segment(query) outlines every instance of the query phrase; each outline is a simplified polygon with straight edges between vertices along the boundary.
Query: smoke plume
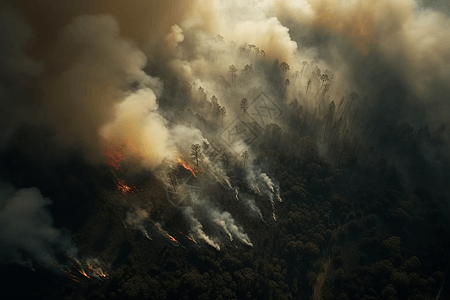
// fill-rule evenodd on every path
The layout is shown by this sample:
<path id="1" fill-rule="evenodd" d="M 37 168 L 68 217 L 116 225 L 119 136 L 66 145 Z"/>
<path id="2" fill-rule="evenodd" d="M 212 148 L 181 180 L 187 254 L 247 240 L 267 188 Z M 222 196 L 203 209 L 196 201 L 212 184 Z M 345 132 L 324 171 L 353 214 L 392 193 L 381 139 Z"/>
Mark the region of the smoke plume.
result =
<path id="1" fill-rule="evenodd" d="M 448 101 L 450 73 L 450 19 L 448 14 L 413 0 L 348 1 L 344 3 L 335 0 L 257 1 L 250 2 L 193 0 L 183 1 L 81 1 L 66 3 L 57 0 L 29 1 L 8 1 L 0 7 L 0 154 L 16 150 L 32 162 L 43 167 L 75 152 L 85 166 L 107 168 L 107 161 L 103 155 L 105 147 L 120 149 L 123 164 L 134 162 L 166 184 L 166 176 L 180 158 L 204 177 L 205 191 L 234 191 L 238 186 L 244 191 L 240 197 L 250 214 L 263 217 L 252 196 L 268 196 L 275 220 L 275 202 L 281 201 L 278 180 L 272 176 L 269 148 L 283 144 L 304 161 L 309 159 L 308 152 L 318 152 L 337 167 L 343 167 L 352 155 L 361 157 L 357 163 L 364 164 L 379 158 L 386 158 L 403 172 L 406 184 L 414 189 L 419 181 L 432 190 L 444 189 L 448 179 L 449 113 Z M 61 231 L 51 227 L 51 217 L 44 207 L 51 203 L 35 188 L 27 189 L 14 183 L 19 189 L 3 187 L 0 211 L 2 260 L 24 263 L 29 256 L 40 262 L 54 260 L 56 251 L 70 251 L 70 244 Z M 221 209 L 215 202 L 199 201 L 194 207 L 182 208 L 192 234 L 218 250 L 222 244 L 215 229 L 252 247 L 252 242 L 230 213 Z M 283 119 L 261 123 L 241 107 L 244 98 L 250 102 L 263 90 L 283 112 Z M 252 160 L 243 163 L 239 153 L 219 137 L 235 119 L 258 134 L 257 142 L 251 144 L 248 138 L 235 143 L 239 148 L 251 150 Z M 129 215 L 125 221 L 146 234 L 142 221 L 148 216 L 143 212 Z M 198 164 L 190 152 L 194 143 L 208 150 Z M 35 132 L 43 133 L 44 139 L 37 148 L 30 136 Z M 302 137 L 301 146 L 290 144 L 289 134 Z M 15 170 L 10 167 L 0 174 L 5 182 Z M 38 188 L 42 191 L 52 185 L 43 183 Z M 35 177 L 42 176 L 39 171 L 31 171 Z"/>
<path id="2" fill-rule="evenodd" d="M 72 244 L 69 236 L 61 230 L 54 228 L 52 224 L 52 218 L 46 207 L 52 203 L 50 199 L 44 198 L 37 188 L 26 188 L 18 190 L 8 184 L 3 183 L 0 187 L 0 246 L 1 244 L 0 257 L 2 263 L 15 263 L 32 266 L 32 262 L 50 264 L 48 263 L 58 261 L 57 256 L 69 253 L 74 255 L 77 251 Z"/>

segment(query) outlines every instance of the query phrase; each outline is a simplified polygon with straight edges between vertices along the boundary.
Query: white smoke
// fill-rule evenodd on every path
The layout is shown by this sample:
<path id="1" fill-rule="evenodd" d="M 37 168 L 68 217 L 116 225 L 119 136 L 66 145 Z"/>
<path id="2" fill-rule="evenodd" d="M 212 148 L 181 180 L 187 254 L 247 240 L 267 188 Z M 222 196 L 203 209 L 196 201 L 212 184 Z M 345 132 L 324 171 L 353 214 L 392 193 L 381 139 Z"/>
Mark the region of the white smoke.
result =
<path id="1" fill-rule="evenodd" d="M 248 236 L 243 231 L 242 227 L 236 225 L 234 220 L 229 212 L 225 211 L 226 212 L 221 212 L 215 208 L 210 208 L 210 215 L 214 223 L 220 226 L 230 238 L 231 242 L 234 236 L 239 240 L 245 244 L 249 246 L 253 246 Z"/>
<path id="2" fill-rule="evenodd" d="M 247 195 L 241 193 L 240 195 L 236 194 L 236 197 L 240 197 L 239 198 L 250 211 L 250 215 L 260 218 L 264 223 L 265 221 L 263 218 L 261 211 L 256 204 L 255 200 Z"/>
<path id="3" fill-rule="evenodd" d="M 203 226 L 194 215 L 194 211 L 192 207 L 187 207 L 183 212 L 185 216 L 190 224 L 191 228 L 190 230 L 193 235 L 198 238 L 203 240 L 208 244 L 213 247 L 218 251 L 220 251 L 220 246 L 216 243 L 209 237 L 207 236 L 203 230 Z"/>
<path id="4" fill-rule="evenodd" d="M 277 199 L 277 201 L 282 202 L 279 192 L 279 186 L 273 182 L 271 178 L 266 174 L 261 172 L 261 170 L 251 165 L 247 171 L 247 182 L 251 189 L 257 194 L 261 196 L 263 195 L 263 193 L 267 195 L 271 203 L 272 208 L 273 212 L 273 219 L 276 220 L 274 199 Z"/>
<path id="5" fill-rule="evenodd" d="M 149 236 L 148 232 L 144 226 L 144 221 L 148 219 L 148 212 L 147 212 L 143 210 L 139 209 L 134 212 L 135 213 L 127 212 L 127 216 L 125 220 L 126 224 L 128 224 L 132 229 L 139 230 L 147 239 L 151 240 L 153 239 Z M 128 227 L 127 225 L 124 227 Z"/>

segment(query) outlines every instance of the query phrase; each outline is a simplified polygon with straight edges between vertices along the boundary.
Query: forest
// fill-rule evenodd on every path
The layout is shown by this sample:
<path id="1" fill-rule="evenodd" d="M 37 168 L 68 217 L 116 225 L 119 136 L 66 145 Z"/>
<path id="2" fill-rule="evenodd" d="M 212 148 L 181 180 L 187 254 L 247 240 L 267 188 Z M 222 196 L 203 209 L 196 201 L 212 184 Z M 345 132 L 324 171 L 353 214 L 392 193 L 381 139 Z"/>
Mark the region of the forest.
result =
<path id="1" fill-rule="evenodd" d="M 196 23 L 199 17 L 210 20 L 199 8 L 199 1 L 187 1 L 192 9 L 175 24 L 171 18 L 163 35 L 156 35 L 146 44 L 127 30 L 142 17 L 136 12 L 143 7 L 165 13 L 169 8 L 152 3 L 128 9 L 137 17 L 132 21 L 120 14 L 121 6 L 110 4 L 102 8 L 86 5 L 84 16 L 59 6 L 61 16 L 71 16 L 70 21 L 61 21 L 50 11 L 41 12 L 60 27 L 58 33 L 49 32 L 32 19 L 38 8 L 32 4 L 10 4 L 1 8 L 0 19 L 18 34 L 2 37 L 16 42 L 1 54 L 0 87 L 1 96 L 0 113 L 0 262 L 2 273 L 1 299 L 247 299 L 378 300 L 382 299 L 435 300 L 450 298 L 450 217 L 450 174 L 448 104 L 445 67 L 448 62 L 444 46 L 435 51 L 446 63 L 410 60 L 408 47 L 398 44 L 388 51 L 384 43 L 391 31 L 369 23 L 343 37 L 347 22 L 332 30 L 320 16 L 320 1 L 309 1 L 320 22 L 299 21 L 283 0 L 276 4 L 277 20 L 266 18 L 255 27 L 246 20 L 241 23 L 251 29 L 274 37 L 269 42 L 252 34 L 231 37 Z M 28 37 L 28 28 L 36 30 L 37 44 L 33 51 L 21 49 Z M 389 11 L 407 24 L 399 12 L 414 1 L 406 0 L 399 6 L 387 0 Z M 433 12 L 447 29 L 448 15 L 425 9 L 423 19 Z M 374 18 L 380 17 L 362 4 L 353 11 Z M 38 44 L 44 32 L 55 37 L 55 44 Z M 17 59 L 23 63 L 9 66 L 5 63 L 19 51 Z M 35 57 L 43 59 L 44 75 L 37 75 L 40 64 Z M 341 20 L 339 7 L 329 18 Z M 423 65 L 436 66 L 431 75 Z M 390 50 L 405 54 L 392 58 Z M 363 32 L 367 25 L 373 32 L 367 36 Z"/>

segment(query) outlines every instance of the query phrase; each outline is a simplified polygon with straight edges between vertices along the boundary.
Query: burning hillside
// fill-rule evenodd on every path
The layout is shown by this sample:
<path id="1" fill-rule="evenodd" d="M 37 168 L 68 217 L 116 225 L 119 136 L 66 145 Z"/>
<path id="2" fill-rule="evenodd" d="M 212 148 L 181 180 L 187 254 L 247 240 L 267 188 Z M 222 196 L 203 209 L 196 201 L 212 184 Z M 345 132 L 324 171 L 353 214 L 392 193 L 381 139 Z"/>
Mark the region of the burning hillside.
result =
<path id="1" fill-rule="evenodd" d="M 33 1 L 5 1 L 0 7 L 0 264 L 12 274 L 4 285 L 12 287 L 0 292 L 2 298 L 53 298 L 164 299 L 428 299 L 448 298 L 450 188 L 448 84 L 450 12 L 436 1 L 403 0 L 353 1 L 344 4 L 329 0 L 207 1 L 79 1 L 69 4 L 54 0 Z M 14 287 L 23 277 L 31 291 Z"/>

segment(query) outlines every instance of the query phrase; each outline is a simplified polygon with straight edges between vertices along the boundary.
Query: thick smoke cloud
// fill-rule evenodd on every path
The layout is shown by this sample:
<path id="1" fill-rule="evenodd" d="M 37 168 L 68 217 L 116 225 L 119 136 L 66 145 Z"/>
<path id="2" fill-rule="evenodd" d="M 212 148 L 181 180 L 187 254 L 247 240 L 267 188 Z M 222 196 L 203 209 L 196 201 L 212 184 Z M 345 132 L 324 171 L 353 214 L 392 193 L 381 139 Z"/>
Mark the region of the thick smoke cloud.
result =
<path id="1" fill-rule="evenodd" d="M 57 261 L 57 255 L 69 253 L 75 255 L 77 250 L 72 246 L 70 238 L 62 231 L 53 227 L 52 222 L 52 218 L 46 207 L 52 203 L 50 199 L 44 198 L 37 188 L 26 188 L 18 190 L 8 184 L 0 184 L 0 261 L 4 263 L 16 263 L 31 266 L 32 261 L 48 264 Z"/>
<path id="2" fill-rule="evenodd" d="M 153 125 L 141 118 L 130 120 L 130 109 L 138 109 L 155 111 L 156 107 L 154 91 L 160 93 L 161 83 L 145 74 L 142 70 L 146 63 L 146 56 L 130 42 L 126 41 L 120 37 L 119 24 L 110 16 L 83 16 L 76 19 L 61 31 L 59 40 L 55 50 L 55 64 L 66 66 L 60 74 L 45 81 L 44 86 L 46 93 L 43 100 L 44 109 L 50 113 L 49 125 L 58 130 L 58 137 L 63 143 L 80 145 L 86 154 L 101 154 L 100 150 L 102 145 L 98 135 L 99 127 L 109 122 L 105 138 L 116 137 L 118 143 L 122 144 L 125 137 L 130 136 L 130 141 L 126 146 L 128 151 L 135 155 L 139 152 L 146 151 L 147 156 L 153 154 L 147 149 L 137 150 L 135 144 L 140 138 L 133 127 L 147 124 L 150 128 L 158 124 Z M 127 91 L 132 84 L 145 89 L 132 96 Z M 127 122 L 127 127 L 117 128 Z M 146 99 L 149 104 L 142 104 Z M 162 122 L 156 119 L 155 123 Z M 120 102 L 120 106 L 114 107 Z M 67 57 L 67 53 L 72 54 Z"/>
<path id="3" fill-rule="evenodd" d="M 352 123 L 349 129 L 350 133 L 365 143 L 374 147 L 377 156 L 386 158 L 401 170 L 410 189 L 427 182 L 427 178 L 440 178 L 432 182 L 444 189 L 445 183 L 441 180 L 448 177 L 444 161 L 448 161 L 448 133 L 447 129 L 449 113 L 447 95 L 449 91 L 449 53 L 450 45 L 444 36 L 448 35 L 450 28 L 450 20 L 448 14 L 431 8 L 412 0 L 403 1 L 378 1 L 374 3 L 359 1 L 352 1 L 344 4 L 333 1 L 301 1 L 297 2 L 275 1 L 275 12 L 282 24 L 291 28 L 291 37 L 299 44 L 299 50 L 314 49 L 317 58 L 335 70 L 340 81 L 347 84 L 332 87 L 329 101 L 334 100 L 337 109 L 341 97 L 350 98 L 349 94 L 353 91 L 359 94 L 359 98 L 352 104 L 358 111 L 360 121 Z M 404 146 L 407 139 L 410 146 L 404 152 L 398 151 L 402 140 Z M 423 163 L 422 172 L 423 176 L 418 173 L 417 161 Z M 431 142 L 431 139 L 440 139 L 440 143 Z"/>
<path id="4" fill-rule="evenodd" d="M 448 132 L 442 127 L 443 142 L 437 147 L 430 142 L 411 139 L 417 151 L 400 161 L 394 144 L 403 137 L 386 137 L 387 129 L 400 127 L 405 135 L 427 124 L 435 128 L 448 122 L 449 113 L 447 102 L 450 60 L 449 41 L 450 21 L 448 15 L 422 6 L 412 0 L 370 2 L 357 0 L 346 2 L 315 0 L 285 1 L 281 0 L 239 4 L 232 1 L 134 1 L 126 4 L 122 1 L 80 1 L 75 4 L 64 4 L 55 0 L 38 2 L 19 1 L 1 9 L 0 37 L 3 45 L 0 51 L 1 75 L 0 92 L 4 100 L 0 104 L 1 146 L 6 147 L 17 128 L 26 124 L 50 130 L 53 149 L 43 149 L 63 156 L 67 149 L 80 151 L 89 163 L 105 165 L 104 147 L 119 147 L 125 159 L 135 159 L 158 175 L 162 182 L 178 157 L 194 165 L 190 155 L 190 144 L 213 145 L 220 129 L 238 115 L 245 118 L 239 104 L 244 96 L 250 100 L 261 87 L 284 108 L 295 107 L 301 116 L 314 115 L 312 123 L 323 117 L 332 100 L 337 113 L 359 115 L 356 122 L 348 118 L 342 121 L 350 133 L 339 133 L 345 138 L 351 136 L 361 144 L 374 146 L 379 157 L 387 157 L 409 171 L 409 164 L 418 156 L 435 170 L 448 149 Z M 276 202 L 281 202 L 276 179 L 266 176 L 265 164 L 256 159 L 241 167 L 239 154 L 229 152 L 228 163 L 206 156 L 199 166 L 226 191 L 235 191 L 236 178 L 242 177 L 242 201 L 251 214 L 262 219 L 262 214 L 252 197 L 268 197 L 275 221 Z M 204 207 L 184 208 L 184 214 L 194 236 L 219 250 L 224 242 L 207 224 L 251 247 L 252 242 L 231 214 L 205 202 L 198 202 Z M 325 148 L 329 144 L 324 131 L 320 134 L 311 129 L 308 133 L 318 140 L 322 154 L 331 156 Z M 319 68 L 333 79 L 328 94 L 320 93 L 323 83 L 317 73 Z M 300 131 L 298 124 L 292 126 L 287 117 L 280 122 L 279 132 Z M 147 212 L 137 216 L 129 215 L 126 221 L 140 229 Z M 35 192 L 28 191 L 28 196 L 36 200 L 34 211 L 48 203 Z M 4 239 L 13 247 L 28 249 L 24 242 Z M 21 203 L 23 191 L 7 203 Z M 42 240 L 54 241 L 58 236 L 57 231 Z M 349 105 L 352 90 L 360 95 Z M 282 62 L 289 63 L 290 69 L 280 70 Z M 236 12 L 242 8 L 249 12 L 244 17 Z M 230 73 L 230 65 L 237 67 Z"/>
<path id="5" fill-rule="evenodd" d="M 301 5 L 295 6 L 292 2 L 276 1 L 277 14 L 284 25 L 297 29 L 291 36 L 305 47 L 316 48 L 321 59 L 348 71 L 347 79 L 354 83 L 353 90 L 368 94 L 372 101 L 363 104 L 371 110 L 378 109 L 377 105 L 400 109 L 406 121 L 418 126 L 426 124 L 438 124 L 446 121 L 448 117 L 448 108 L 444 105 L 448 88 L 445 83 L 449 78 L 448 68 L 450 63 L 448 55 L 449 41 L 443 37 L 448 35 L 450 28 L 450 18 L 441 12 L 421 7 L 418 3 L 412 0 L 398 1 L 386 1 L 372 2 L 352 1 L 344 5 L 335 1 L 303 1 Z M 386 87 L 390 90 L 388 86 L 399 87 L 401 103 L 378 103 L 387 96 L 378 91 Z M 417 112 L 426 107 L 426 114 Z"/>
<path id="6" fill-rule="evenodd" d="M 0 49 L 0 95 L 1 99 L 0 104 L 0 149 L 6 145 L 16 129 L 20 126 L 21 120 L 26 120 L 34 116 L 27 110 L 27 106 L 32 105 L 33 101 L 29 97 L 27 90 L 32 87 L 32 81 L 43 72 L 43 63 L 30 57 L 27 52 L 32 45 L 35 38 L 28 22 L 20 12 L 8 7 L 0 7 L 0 42 L 2 46 Z"/>

